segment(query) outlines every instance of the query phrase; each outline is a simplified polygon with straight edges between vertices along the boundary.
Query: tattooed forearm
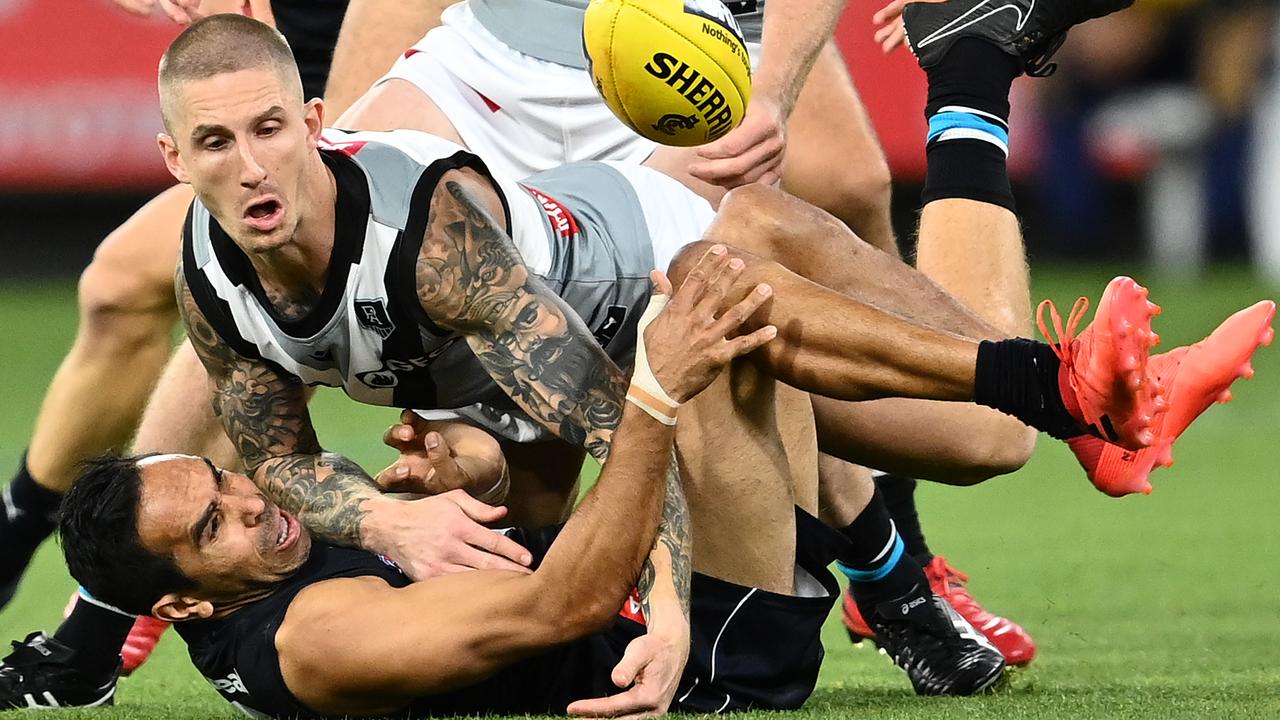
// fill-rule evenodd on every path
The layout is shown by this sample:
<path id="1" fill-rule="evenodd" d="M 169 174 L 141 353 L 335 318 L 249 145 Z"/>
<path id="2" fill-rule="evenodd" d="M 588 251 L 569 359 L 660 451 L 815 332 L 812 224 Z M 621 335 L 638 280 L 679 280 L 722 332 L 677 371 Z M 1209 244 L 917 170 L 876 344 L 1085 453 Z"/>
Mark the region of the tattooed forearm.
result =
<path id="1" fill-rule="evenodd" d="M 280 372 L 264 362 L 242 357 L 221 339 L 202 313 L 179 274 L 178 283 L 180 310 L 194 349 L 208 371 L 211 384 L 213 409 L 251 473 L 269 458 L 295 454 L 318 454 L 320 450 L 307 410 L 304 384 L 297 378 Z"/>
<path id="2" fill-rule="evenodd" d="M 689 511 L 685 495 L 679 477 L 676 459 L 673 455 L 668 467 L 662 517 L 659 526 L 655 550 L 646 560 L 637 589 L 647 616 L 651 602 L 651 596 L 655 588 L 658 573 L 669 571 L 675 594 L 685 618 L 689 621 L 691 581 L 691 556 L 692 542 Z M 669 567 L 658 568 L 657 564 L 668 565 L 668 560 L 655 551 L 658 545 L 664 546 L 669 556 Z"/>
<path id="3" fill-rule="evenodd" d="M 263 464 L 257 476 L 259 487 L 282 507 L 298 516 L 312 533 L 328 542 L 355 547 L 362 547 L 361 525 L 368 511 L 364 508 L 366 501 L 378 495 L 373 481 L 353 460 L 331 453 L 316 455 L 299 455 L 272 459 Z"/>
<path id="4" fill-rule="evenodd" d="M 492 378 L 531 416 L 565 440 L 585 448 L 602 462 L 607 457 L 612 433 L 620 421 L 627 380 L 595 340 L 581 319 L 551 289 L 527 270 L 512 241 L 486 208 L 483 196 L 459 182 L 446 180 L 432 198 L 431 221 L 416 268 L 418 293 L 424 309 L 441 325 L 465 332 L 475 354 Z M 663 518 L 657 546 L 647 562 L 638 587 L 646 607 L 660 576 L 669 573 L 682 610 L 688 615 L 690 575 L 690 538 L 688 510 L 673 457 L 668 474 Z"/>
<path id="5" fill-rule="evenodd" d="M 180 267 L 176 283 L 180 308 L 192 344 L 209 373 L 214 411 L 257 485 L 285 509 L 296 514 L 313 533 L 330 542 L 358 547 L 365 501 L 379 495 L 376 485 L 358 465 L 340 456 L 322 453 L 309 416 L 304 385 L 295 377 L 283 374 L 268 364 L 242 357 L 222 341 L 195 303 L 183 280 Z"/>
<path id="6" fill-rule="evenodd" d="M 464 332 L 476 355 L 492 378 L 533 418 L 565 440 L 588 449 L 598 460 L 606 457 L 609 438 L 620 420 L 627 379 L 598 345 L 581 318 L 538 278 L 529 273 L 512 241 L 486 209 L 484 198 L 461 182 L 447 179 L 433 197 L 429 225 L 416 268 L 417 288 L 422 306 L 440 325 Z"/>

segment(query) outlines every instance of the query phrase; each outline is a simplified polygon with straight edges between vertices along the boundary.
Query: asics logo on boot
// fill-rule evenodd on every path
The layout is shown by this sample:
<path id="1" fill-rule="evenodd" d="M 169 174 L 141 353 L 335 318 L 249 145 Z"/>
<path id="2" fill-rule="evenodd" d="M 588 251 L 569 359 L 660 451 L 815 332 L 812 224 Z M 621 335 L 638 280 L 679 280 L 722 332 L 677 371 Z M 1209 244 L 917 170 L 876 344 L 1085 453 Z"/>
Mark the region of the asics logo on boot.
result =
<path id="1" fill-rule="evenodd" d="M 1020 32 L 1025 26 L 1035 8 L 1036 0 L 1032 0 L 1025 14 L 1019 7 L 1013 4 L 1005 4 L 992 7 L 991 0 L 984 0 L 949 23 L 928 36 L 918 43 L 917 47 L 923 48 L 933 43 L 946 38 L 999 13 L 1006 10 L 1011 10 L 1019 17 L 1015 25 L 1015 30 Z M 975 17 L 974 15 L 985 8 L 986 12 Z"/>
<path id="2" fill-rule="evenodd" d="M 901 612 L 903 616 L 909 614 L 910 610 L 926 602 L 927 598 L 922 596 L 901 605 Z"/>

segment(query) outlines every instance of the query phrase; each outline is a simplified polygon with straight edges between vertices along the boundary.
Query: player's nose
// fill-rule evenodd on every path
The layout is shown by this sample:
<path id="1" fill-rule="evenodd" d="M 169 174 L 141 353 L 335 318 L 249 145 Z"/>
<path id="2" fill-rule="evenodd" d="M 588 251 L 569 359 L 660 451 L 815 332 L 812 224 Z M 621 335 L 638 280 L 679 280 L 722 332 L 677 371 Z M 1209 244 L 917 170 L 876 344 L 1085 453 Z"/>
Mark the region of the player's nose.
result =
<path id="1" fill-rule="evenodd" d="M 244 523 L 248 527 L 254 527 L 264 521 L 266 513 L 267 505 L 265 498 L 260 494 L 254 494 L 246 496 L 239 499 L 239 511 L 243 518 Z"/>
<path id="2" fill-rule="evenodd" d="M 240 177 L 240 184 L 247 188 L 255 188 L 267 179 L 265 166 L 260 163 L 256 157 L 252 143 L 246 142 L 237 143 L 241 160 Z"/>

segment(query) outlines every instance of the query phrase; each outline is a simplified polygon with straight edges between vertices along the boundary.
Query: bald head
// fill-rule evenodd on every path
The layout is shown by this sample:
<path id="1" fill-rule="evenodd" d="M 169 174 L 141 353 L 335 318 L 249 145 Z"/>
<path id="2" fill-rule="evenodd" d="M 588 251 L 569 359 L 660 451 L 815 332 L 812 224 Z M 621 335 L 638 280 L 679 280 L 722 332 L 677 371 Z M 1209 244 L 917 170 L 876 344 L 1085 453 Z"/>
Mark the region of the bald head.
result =
<path id="1" fill-rule="evenodd" d="M 185 82 L 207 79 L 222 74 L 247 70 L 270 69 L 278 75 L 289 96 L 297 99 L 299 106 L 304 102 L 302 86 L 296 62 L 285 39 L 278 31 L 259 21 L 241 15 L 228 13 L 212 15 L 191 25 L 173 41 L 160 61 L 158 83 L 162 114 L 166 128 L 172 131 L 174 118 L 181 107 L 181 89 Z"/>

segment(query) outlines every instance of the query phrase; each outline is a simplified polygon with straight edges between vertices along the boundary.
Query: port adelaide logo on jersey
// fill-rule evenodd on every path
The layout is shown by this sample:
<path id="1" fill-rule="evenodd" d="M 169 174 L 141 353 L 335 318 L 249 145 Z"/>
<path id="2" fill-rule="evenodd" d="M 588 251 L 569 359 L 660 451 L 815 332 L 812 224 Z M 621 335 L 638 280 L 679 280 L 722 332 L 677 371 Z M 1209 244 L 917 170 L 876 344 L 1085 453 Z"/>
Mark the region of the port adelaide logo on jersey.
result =
<path id="1" fill-rule="evenodd" d="M 374 331 L 385 341 L 395 331 L 395 326 L 390 319 L 383 299 L 357 299 L 354 303 L 354 309 L 360 325 Z"/>

